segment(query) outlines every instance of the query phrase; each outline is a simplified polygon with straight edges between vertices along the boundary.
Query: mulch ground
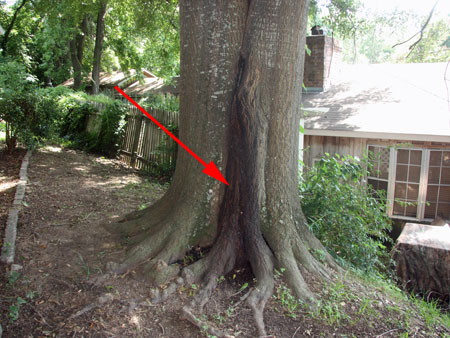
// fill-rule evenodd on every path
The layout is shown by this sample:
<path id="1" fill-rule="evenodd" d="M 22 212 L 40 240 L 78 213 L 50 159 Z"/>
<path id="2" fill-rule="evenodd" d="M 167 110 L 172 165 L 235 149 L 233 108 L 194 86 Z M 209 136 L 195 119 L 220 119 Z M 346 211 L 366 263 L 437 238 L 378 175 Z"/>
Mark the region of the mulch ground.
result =
<path id="1" fill-rule="evenodd" d="M 101 227 L 102 223 L 112 221 L 135 209 L 145 207 L 161 197 L 168 185 L 162 185 L 125 167 L 117 161 L 104 159 L 77 151 L 49 147 L 35 152 L 30 159 L 29 176 L 24 208 L 19 218 L 16 260 L 23 268 L 18 273 L 4 274 L 8 267 L 2 266 L 0 277 L 0 322 L 3 329 L 3 337 L 207 337 L 208 335 L 179 317 L 179 310 L 198 290 L 194 287 L 181 287 L 176 294 L 163 304 L 151 305 L 151 287 L 143 277 L 133 271 L 125 275 L 110 277 L 96 284 L 96 277 L 103 277 L 107 261 L 119 261 L 125 254 L 126 241 L 107 232 Z M 377 316 L 356 316 L 361 312 L 364 292 L 342 288 L 337 308 L 342 310 L 342 318 L 332 318 L 324 314 L 310 315 L 299 309 L 291 311 L 294 304 L 282 284 L 278 284 L 275 296 L 269 303 L 264 314 L 268 332 L 277 337 L 374 337 L 382 333 L 384 337 L 396 337 L 410 328 L 402 328 L 402 314 L 395 315 L 382 307 L 376 310 Z M 235 305 L 246 290 L 242 289 L 249 272 L 235 271 L 224 279 L 206 307 L 204 319 L 237 337 L 255 337 L 255 329 L 251 310 L 243 304 Z M 14 195 L 14 185 L 24 152 L 8 157 L 2 153 L 0 159 L 0 176 L 2 180 L 1 216 L 6 213 Z M 414 328 L 417 337 L 430 336 L 430 329 L 417 319 Z M 318 299 L 337 296 L 328 290 L 323 293 L 323 283 L 316 282 L 314 291 L 321 292 Z M 374 293 L 383 305 L 385 296 Z M 444 336 L 440 327 L 435 336 Z M 348 313 L 355 315 L 351 318 L 346 317 Z"/>

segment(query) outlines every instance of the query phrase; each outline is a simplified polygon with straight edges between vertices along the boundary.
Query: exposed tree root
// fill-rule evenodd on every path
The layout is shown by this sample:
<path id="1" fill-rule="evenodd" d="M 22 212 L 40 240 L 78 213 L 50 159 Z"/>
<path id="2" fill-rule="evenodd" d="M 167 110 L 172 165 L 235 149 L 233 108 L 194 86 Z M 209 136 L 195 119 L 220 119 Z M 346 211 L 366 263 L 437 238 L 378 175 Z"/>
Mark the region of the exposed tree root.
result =
<path id="1" fill-rule="evenodd" d="M 319 263 L 302 244 L 300 237 L 296 232 L 275 238 L 271 237 L 267 243 L 257 227 L 244 228 L 243 242 L 237 237 L 238 231 L 223 231 L 210 251 L 203 257 L 182 269 L 176 262 L 181 259 L 188 249 L 188 242 L 181 236 L 175 236 L 173 232 L 166 229 L 170 226 L 165 222 L 160 228 L 165 230 L 153 231 L 151 236 L 145 237 L 139 242 L 134 244 L 128 252 L 126 259 L 120 264 L 115 266 L 112 272 L 120 274 L 139 267 L 151 280 L 156 285 L 172 281 L 162 290 L 157 288 L 153 290 L 151 300 L 153 304 L 164 302 L 182 286 L 189 286 L 195 283 L 200 285 L 200 289 L 190 304 L 182 309 L 182 317 L 201 329 L 219 337 L 229 337 L 226 333 L 199 319 L 207 302 L 216 288 L 218 278 L 230 272 L 235 267 L 238 256 L 239 250 L 245 250 L 241 257 L 246 257 L 252 269 L 256 282 L 245 296 L 241 298 L 238 304 L 245 300 L 246 304 L 253 310 L 258 336 L 266 336 L 263 313 L 266 304 L 273 293 L 274 285 L 274 266 L 285 269 L 284 278 L 298 299 L 310 304 L 314 304 L 314 297 L 302 275 L 303 272 L 309 272 L 321 279 L 328 280 L 336 271 L 333 266 L 326 267 Z"/>
<path id="2" fill-rule="evenodd" d="M 190 308 L 185 306 L 186 307 L 183 307 L 181 311 L 182 315 L 181 314 L 182 318 L 187 320 L 200 329 L 200 330 L 205 331 L 212 335 L 222 338 L 234 338 L 234 336 L 228 335 L 221 331 L 195 316 Z"/>

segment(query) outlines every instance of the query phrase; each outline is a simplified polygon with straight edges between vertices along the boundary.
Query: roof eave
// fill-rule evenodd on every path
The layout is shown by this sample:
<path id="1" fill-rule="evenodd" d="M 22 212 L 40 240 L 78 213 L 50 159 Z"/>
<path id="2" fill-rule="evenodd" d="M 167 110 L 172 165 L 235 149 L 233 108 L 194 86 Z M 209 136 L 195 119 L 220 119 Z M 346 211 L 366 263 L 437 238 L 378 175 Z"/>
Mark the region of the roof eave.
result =
<path id="1" fill-rule="evenodd" d="M 346 137 L 356 138 L 379 139 L 384 139 L 404 141 L 434 142 L 439 142 L 450 143 L 450 136 L 444 135 L 411 134 L 399 133 L 368 132 L 362 131 L 327 130 L 321 129 L 304 129 L 304 135 L 319 136 Z"/>

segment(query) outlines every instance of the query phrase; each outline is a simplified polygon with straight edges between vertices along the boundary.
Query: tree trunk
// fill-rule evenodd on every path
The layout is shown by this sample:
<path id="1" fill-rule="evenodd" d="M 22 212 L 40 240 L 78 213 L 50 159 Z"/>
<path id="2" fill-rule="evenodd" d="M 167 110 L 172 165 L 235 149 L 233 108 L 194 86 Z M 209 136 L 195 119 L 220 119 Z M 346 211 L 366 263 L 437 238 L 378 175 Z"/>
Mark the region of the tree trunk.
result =
<path id="1" fill-rule="evenodd" d="M 194 305 L 201 309 L 216 285 L 216 278 L 231 271 L 236 264 L 249 263 L 257 282 L 246 300 L 254 312 L 259 335 L 265 335 L 262 312 L 266 302 L 274 291 L 273 267 L 286 268 L 284 276 L 297 297 L 307 301 L 315 299 L 301 274 L 306 272 L 325 278 L 330 276 L 330 268 L 339 269 L 330 255 L 325 256 L 328 267 L 315 260 L 309 250 L 319 249 L 326 252 L 322 245 L 307 229 L 298 199 L 298 158 L 300 111 L 308 0 L 225 0 L 221 1 L 180 1 L 181 44 L 180 119 L 179 123 L 180 139 L 208 163 L 211 159 L 226 176 L 229 187 L 201 173 L 203 168 L 184 151 L 179 151 L 173 183 L 165 196 L 148 209 L 130 214 L 121 223 L 109 225 L 109 229 L 128 234 L 133 244 L 124 262 L 116 267 L 116 272 L 122 272 L 140 265 L 154 283 L 161 283 L 179 274 L 180 268 L 177 263 L 192 246 L 211 247 L 207 255 L 181 271 L 185 283 L 200 282 L 203 286 L 191 308 L 184 308 L 185 318 L 191 318 Z M 164 300 L 167 293 L 161 295 L 155 294 L 155 300 Z"/>
<path id="2" fill-rule="evenodd" d="M 88 19 L 86 15 L 81 23 L 79 28 L 80 30 L 74 37 L 70 42 L 70 52 L 72 63 L 74 83 L 73 87 L 76 91 L 81 87 L 82 81 L 82 64 L 83 58 L 85 37 L 86 37 L 88 30 Z"/>
<path id="3" fill-rule="evenodd" d="M 16 148 L 17 143 L 17 139 L 13 130 L 11 127 L 11 124 L 8 122 L 6 122 L 6 138 L 5 143 L 6 141 L 7 149 L 8 153 L 12 153 Z"/>
<path id="4" fill-rule="evenodd" d="M 99 92 L 100 81 L 101 59 L 102 54 L 104 37 L 105 29 L 105 17 L 107 6 L 107 0 L 102 0 L 100 6 L 100 8 L 98 13 L 96 29 L 96 38 L 95 42 L 93 63 L 92 74 L 92 79 L 93 83 L 92 94 L 96 96 Z"/>

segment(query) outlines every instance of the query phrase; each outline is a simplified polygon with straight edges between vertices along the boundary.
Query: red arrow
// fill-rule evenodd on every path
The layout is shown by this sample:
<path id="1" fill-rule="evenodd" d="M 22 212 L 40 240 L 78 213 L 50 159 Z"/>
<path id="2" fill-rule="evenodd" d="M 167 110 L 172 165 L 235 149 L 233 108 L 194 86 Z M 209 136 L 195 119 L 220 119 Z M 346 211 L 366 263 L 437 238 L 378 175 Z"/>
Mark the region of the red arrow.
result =
<path id="1" fill-rule="evenodd" d="M 122 90 L 117 86 L 115 86 L 115 89 L 129 101 L 167 134 L 176 142 L 182 147 L 199 162 L 205 167 L 202 172 L 209 176 L 210 176 L 228 185 L 228 183 L 216 166 L 212 161 L 208 164 L 190 149 L 166 128 L 160 123 L 151 115 L 146 111 L 137 103 L 132 99 Z"/>

